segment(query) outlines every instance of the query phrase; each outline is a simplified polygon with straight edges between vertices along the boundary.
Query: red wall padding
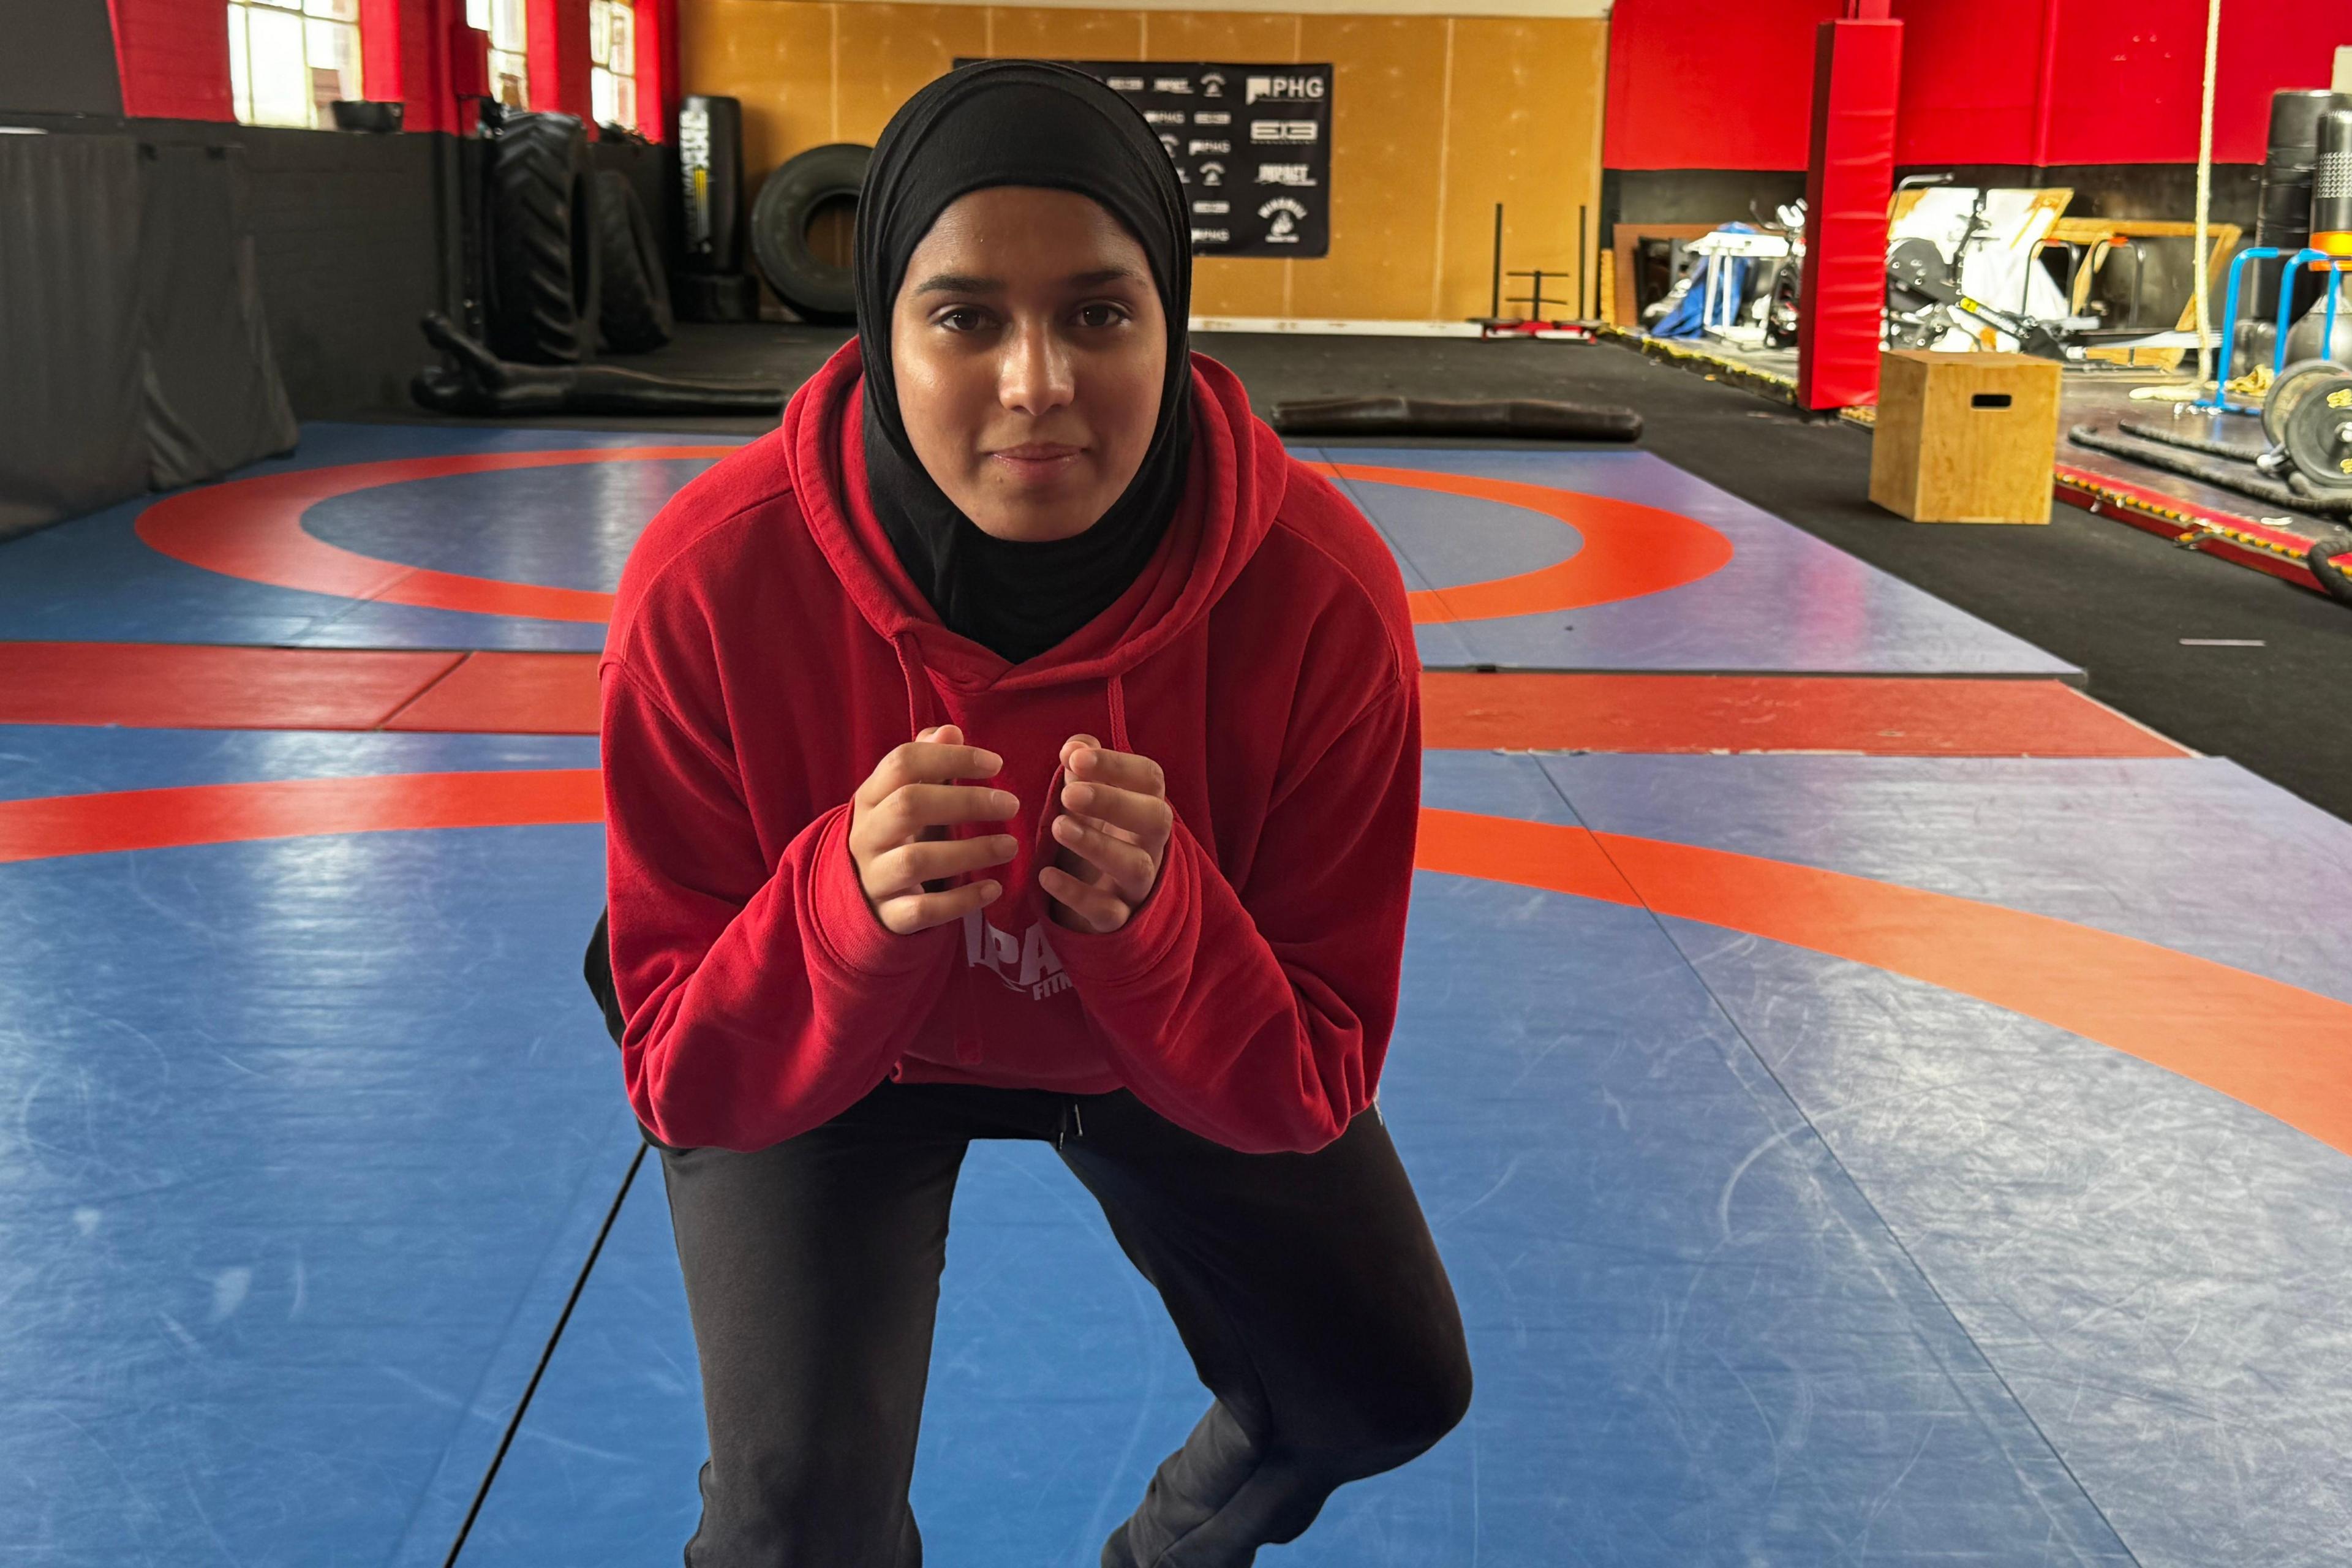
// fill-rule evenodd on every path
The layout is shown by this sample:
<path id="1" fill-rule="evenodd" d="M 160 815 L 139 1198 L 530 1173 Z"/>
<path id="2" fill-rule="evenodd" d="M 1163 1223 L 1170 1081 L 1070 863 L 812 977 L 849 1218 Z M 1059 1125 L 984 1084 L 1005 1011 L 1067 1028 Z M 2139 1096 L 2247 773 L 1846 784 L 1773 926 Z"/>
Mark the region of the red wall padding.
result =
<path id="1" fill-rule="evenodd" d="M 126 115 L 136 118 L 167 118 L 233 121 L 225 0 L 110 0 Z M 417 131 L 457 130 L 460 118 L 450 97 L 449 39 L 464 16 L 463 0 L 361 0 L 364 89 L 373 99 L 397 99 L 406 103 L 405 126 Z M 587 0 L 532 0 L 530 62 L 535 106 L 586 115 L 589 110 Z M 638 0 L 640 91 L 647 103 L 648 135 L 663 141 L 676 90 L 676 0 Z"/>
<path id="2" fill-rule="evenodd" d="M 229 65 L 226 5 L 213 0 L 110 0 L 126 116 L 229 121 L 235 119 Z"/>
<path id="3" fill-rule="evenodd" d="M 1895 154 L 1898 164 L 2189 163 L 2196 157 L 2207 0 L 1893 0 L 1893 14 L 1907 26 Z M 1840 14 L 1837 0 L 1769 0 L 1695 6 L 1686 0 L 1617 0 L 1612 14 L 1605 163 L 1614 169 L 1797 169 L 1804 166 L 1813 24 Z M 2328 85 L 2335 46 L 2352 42 L 2352 0 L 2225 0 L 2217 86 L 2214 158 L 2221 163 L 2261 163 L 2272 91 Z"/>
<path id="4" fill-rule="evenodd" d="M 1617 0 L 1611 16 L 1604 162 L 1612 169 L 1796 169 L 1805 166 L 1815 26 L 1841 14 L 1840 0 L 1745 0 L 1740 4 L 1693 5 L 1688 0 Z"/>
<path id="5" fill-rule="evenodd" d="M 1805 237 L 1807 248 L 1801 283 L 1799 403 L 1818 409 L 1875 403 L 1885 271 L 1886 213 L 1892 181 L 1898 90 L 1904 55 L 1904 23 L 1891 20 L 1842 20 L 1820 24 L 1812 97 Z"/>

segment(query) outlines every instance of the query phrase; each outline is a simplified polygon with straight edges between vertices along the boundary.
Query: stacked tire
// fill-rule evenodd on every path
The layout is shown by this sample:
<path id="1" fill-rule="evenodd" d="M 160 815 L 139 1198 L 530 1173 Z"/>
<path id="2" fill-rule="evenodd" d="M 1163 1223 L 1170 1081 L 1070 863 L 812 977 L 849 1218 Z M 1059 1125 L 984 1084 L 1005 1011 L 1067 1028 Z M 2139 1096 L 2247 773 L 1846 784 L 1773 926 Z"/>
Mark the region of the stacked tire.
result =
<path id="1" fill-rule="evenodd" d="M 595 177 L 595 216 L 602 275 L 600 322 L 604 347 L 616 353 L 646 353 L 668 343 L 674 330 L 674 312 L 662 249 L 646 210 L 625 175 L 604 170 Z"/>
<path id="2" fill-rule="evenodd" d="M 491 146 L 486 188 L 490 344 L 500 358 L 529 363 L 575 364 L 593 359 L 601 304 L 602 268 L 594 214 L 594 193 L 584 128 L 578 117 L 552 112 L 512 113 L 504 120 Z"/>
<path id="3" fill-rule="evenodd" d="M 491 145 L 487 185 L 489 329 L 493 350 L 503 359 L 529 363 L 564 364 L 592 362 L 600 349 L 626 354 L 662 347 L 673 334 L 673 314 L 663 250 L 646 209 L 623 174 L 592 170 L 585 126 L 576 116 L 549 112 L 508 114 Z"/>

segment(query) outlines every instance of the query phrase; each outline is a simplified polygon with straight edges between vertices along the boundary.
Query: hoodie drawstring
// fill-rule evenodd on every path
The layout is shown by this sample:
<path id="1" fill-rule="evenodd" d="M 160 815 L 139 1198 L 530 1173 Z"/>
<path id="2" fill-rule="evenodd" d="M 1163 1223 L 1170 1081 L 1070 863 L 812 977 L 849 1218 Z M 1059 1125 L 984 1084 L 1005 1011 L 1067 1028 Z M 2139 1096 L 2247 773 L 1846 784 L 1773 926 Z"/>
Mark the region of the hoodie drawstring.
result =
<path id="1" fill-rule="evenodd" d="M 903 633 L 891 639 L 907 689 L 910 739 L 929 727 L 934 695 L 928 674 L 915 647 L 911 634 Z"/>
<path id="2" fill-rule="evenodd" d="M 1114 673 L 1108 678 L 1108 699 L 1110 724 L 1110 748 L 1123 752 L 1131 751 L 1126 720 L 1126 708 L 1121 674 Z"/>

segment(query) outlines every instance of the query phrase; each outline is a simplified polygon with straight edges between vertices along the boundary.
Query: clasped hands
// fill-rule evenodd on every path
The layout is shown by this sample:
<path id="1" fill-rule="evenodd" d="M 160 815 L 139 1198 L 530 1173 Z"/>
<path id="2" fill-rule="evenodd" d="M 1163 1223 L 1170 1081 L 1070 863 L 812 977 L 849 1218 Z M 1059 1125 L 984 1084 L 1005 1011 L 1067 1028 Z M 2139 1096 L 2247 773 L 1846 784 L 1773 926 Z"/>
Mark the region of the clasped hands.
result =
<path id="1" fill-rule="evenodd" d="M 997 753 L 966 744 L 960 727 L 950 724 L 929 728 L 886 755 L 853 796 L 849 847 L 867 901 L 885 929 L 904 935 L 960 920 L 1002 897 L 1002 882 L 985 876 L 954 886 L 950 879 L 1006 863 L 1018 850 L 1011 834 L 950 837 L 956 824 L 1003 822 L 1018 816 L 1024 805 L 1009 791 L 962 782 L 997 777 L 1005 764 Z M 1098 934 L 1120 929 L 1155 886 L 1173 823 L 1161 768 L 1148 757 L 1106 749 L 1092 736 L 1079 733 L 1064 742 L 1059 759 L 1066 778 L 1051 826 L 1056 854 L 1037 872 L 1056 924 Z"/>

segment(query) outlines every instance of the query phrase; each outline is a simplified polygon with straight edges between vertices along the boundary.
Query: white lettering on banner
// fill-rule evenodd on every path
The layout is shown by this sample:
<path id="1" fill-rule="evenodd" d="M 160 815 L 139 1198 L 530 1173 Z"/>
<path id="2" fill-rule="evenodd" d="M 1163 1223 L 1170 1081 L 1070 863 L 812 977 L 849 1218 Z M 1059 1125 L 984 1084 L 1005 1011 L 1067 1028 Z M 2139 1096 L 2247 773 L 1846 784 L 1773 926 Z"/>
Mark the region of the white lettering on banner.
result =
<path id="1" fill-rule="evenodd" d="M 1289 101 L 1309 101 L 1322 100 L 1326 86 L 1319 77 L 1298 77 L 1251 76 L 1246 79 L 1245 102 L 1254 104 L 1263 100 Z"/>
<path id="2" fill-rule="evenodd" d="M 1201 181 L 1203 185 L 1213 187 L 1222 185 L 1225 171 L 1223 163 L 1210 162 L 1200 165 Z"/>
<path id="3" fill-rule="evenodd" d="M 1232 153 L 1232 142 L 1225 141 L 1192 140 L 1187 146 L 1191 155 L 1198 156 L 1205 153 L 1223 155 Z"/>
<path id="4" fill-rule="evenodd" d="M 1139 92 L 1145 89 L 1142 77 L 1111 77 L 1107 79 L 1107 83 L 1113 90 L 1124 92 Z"/>
<path id="5" fill-rule="evenodd" d="M 1216 110 L 1203 110 L 1194 112 L 1192 119 L 1195 126 L 1228 126 L 1231 122 L 1232 117 L 1229 111 Z"/>
<path id="6" fill-rule="evenodd" d="M 1230 204 L 1223 200 L 1204 200 L 1192 203 L 1192 207 L 1194 213 L 1203 215 L 1223 215 L 1230 213 Z"/>
<path id="7" fill-rule="evenodd" d="M 985 967 L 1013 990 L 1027 993 L 1032 1000 L 1044 1000 L 1071 987 L 1071 982 L 1045 935 L 1045 921 L 1033 922 L 1020 939 L 993 926 L 976 910 L 963 917 L 964 942 L 968 966 Z"/>
<path id="8" fill-rule="evenodd" d="M 1253 142 L 1307 143 L 1318 140 L 1318 124 L 1311 121 L 1258 121 L 1251 125 L 1251 139 Z"/>
<path id="9" fill-rule="evenodd" d="M 1203 97 L 1213 98 L 1222 97 L 1226 79 L 1223 72 L 1210 71 L 1201 77 L 1201 89 Z"/>
<path id="10" fill-rule="evenodd" d="M 1192 83 L 1189 78 L 1176 77 L 1153 78 L 1151 90 L 1158 93 L 1172 95 L 1192 95 L 1193 89 Z"/>
<path id="11" fill-rule="evenodd" d="M 1265 238 L 1267 243 L 1285 244 L 1301 242 L 1296 226 L 1308 216 L 1307 208 L 1294 198 L 1277 197 L 1257 208 L 1257 216 L 1271 220 Z"/>
<path id="12" fill-rule="evenodd" d="M 1181 150 L 1181 143 L 1177 137 L 1170 133 L 1164 132 L 1160 134 L 1159 140 L 1171 159 L 1178 157 Z"/>
<path id="13" fill-rule="evenodd" d="M 1318 184 L 1311 175 L 1309 165 L 1303 163 L 1262 163 L 1257 166 L 1256 184 L 1297 187 L 1310 187 Z"/>
<path id="14" fill-rule="evenodd" d="M 1196 227 L 1192 230 L 1192 239 L 1193 244 L 1223 244 L 1230 242 L 1230 230 L 1220 228 L 1202 228 Z"/>
<path id="15" fill-rule="evenodd" d="M 1186 117 L 1182 111 L 1152 110 L 1145 111 L 1145 120 L 1149 124 L 1181 126 L 1186 123 Z"/>

